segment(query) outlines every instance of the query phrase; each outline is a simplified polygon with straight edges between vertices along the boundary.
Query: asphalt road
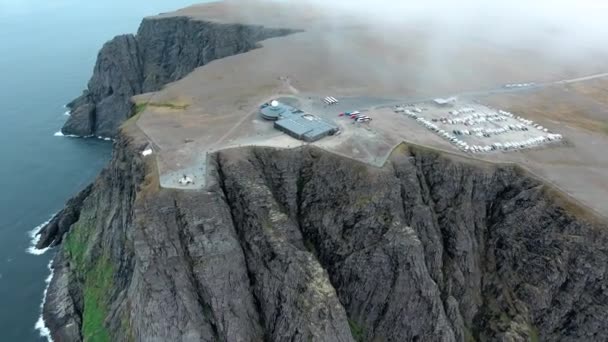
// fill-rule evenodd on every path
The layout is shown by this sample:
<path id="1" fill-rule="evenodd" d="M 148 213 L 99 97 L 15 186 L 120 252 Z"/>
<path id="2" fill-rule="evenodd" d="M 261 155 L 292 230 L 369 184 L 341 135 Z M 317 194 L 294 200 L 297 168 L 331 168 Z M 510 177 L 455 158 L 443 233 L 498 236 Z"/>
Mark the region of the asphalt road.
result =
<path id="1" fill-rule="evenodd" d="M 531 85 L 523 87 L 517 87 L 507 88 L 503 86 L 497 88 L 459 93 L 457 94 L 452 94 L 443 97 L 472 98 L 491 95 L 522 92 L 541 89 L 549 86 L 569 84 L 581 82 L 608 77 L 608 73 L 599 73 L 591 75 L 575 78 L 543 83 L 534 83 Z M 423 98 L 412 98 L 404 99 L 380 106 L 375 108 L 386 108 L 406 103 L 411 104 L 428 102 L 443 96 L 437 96 L 431 98 L 427 97 Z"/>

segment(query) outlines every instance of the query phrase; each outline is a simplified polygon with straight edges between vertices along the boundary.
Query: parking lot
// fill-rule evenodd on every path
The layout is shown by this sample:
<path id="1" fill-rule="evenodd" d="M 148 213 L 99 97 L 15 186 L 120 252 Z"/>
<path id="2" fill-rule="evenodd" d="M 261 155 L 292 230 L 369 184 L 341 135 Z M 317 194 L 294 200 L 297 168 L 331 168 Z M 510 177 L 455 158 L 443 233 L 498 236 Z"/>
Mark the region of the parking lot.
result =
<path id="1" fill-rule="evenodd" d="M 394 111 L 410 118 L 463 151 L 470 153 L 487 153 L 495 151 L 509 151 L 533 148 L 563 140 L 562 134 L 553 133 L 547 128 L 539 124 L 510 112 L 490 108 L 477 103 L 461 102 L 457 101 L 449 104 L 441 105 L 432 102 L 413 105 L 404 105 L 395 107 Z"/>

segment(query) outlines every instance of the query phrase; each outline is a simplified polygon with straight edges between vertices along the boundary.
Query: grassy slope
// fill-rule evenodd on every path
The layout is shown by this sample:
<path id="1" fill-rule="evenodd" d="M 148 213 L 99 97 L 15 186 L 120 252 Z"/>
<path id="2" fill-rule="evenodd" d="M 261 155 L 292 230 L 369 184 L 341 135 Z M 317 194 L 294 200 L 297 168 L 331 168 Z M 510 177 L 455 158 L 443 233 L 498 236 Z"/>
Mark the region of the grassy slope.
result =
<path id="1" fill-rule="evenodd" d="M 83 290 L 84 302 L 82 333 L 85 341 L 96 342 L 101 342 L 110 341 L 110 333 L 104 325 L 105 319 L 108 313 L 108 306 L 107 299 L 113 284 L 114 267 L 108 257 L 103 255 L 93 260 L 87 255 L 90 247 L 91 235 L 95 226 L 95 216 L 91 216 L 89 212 L 84 209 L 79 220 L 70 231 L 64 243 L 64 249 L 70 259 L 74 271 L 77 277 L 84 280 L 84 286 Z"/>

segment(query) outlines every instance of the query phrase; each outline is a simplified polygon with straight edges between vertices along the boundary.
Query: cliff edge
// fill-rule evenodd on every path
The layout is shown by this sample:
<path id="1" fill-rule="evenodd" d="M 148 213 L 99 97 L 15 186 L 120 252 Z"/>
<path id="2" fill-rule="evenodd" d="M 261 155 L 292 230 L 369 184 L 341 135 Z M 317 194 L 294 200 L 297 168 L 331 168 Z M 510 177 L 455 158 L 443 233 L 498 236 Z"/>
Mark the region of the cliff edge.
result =
<path id="1" fill-rule="evenodd" d="M 607 226 L 515 166 L 487 164 L 404 144 L 396 150 L 383 168 L 373 167 L 311 147 L 289 150 L 266 148 L 244 148 L 218 152 L 212 157 L 211 184 L 207 191 L 181 191 L 160 189 L 154 163 L 140 155 L 147 142 L 136 134 L 119 135 L 112 160 L 94 184 L 74 199 L 56 220 L 74 223 L 66 230 L 47 226 L 40 247 L 61 242 L 54 266 L 55 273 L 44 309 L 44 318 L 57 341 L 103 340 L 110 341 L 382 341 L 521 341 L 552 340 L 571 341 L 607 339 L 608 299 L 606 273 L 608 236 Z"/>
<path id="2" fill-rule="evenodd" d="M 268 28 L 264 26 L 222 23 L 192 19 L 186 17 L 155 17 L 144 19 L 136 35 L 122 35 L 116 37 L 104 45 L 98 55 L 92 78 L 82 95 L 68 104 L 71 114 L 61 131 L 66 135 L 114 137 L 118 131 L 118 127 L 133 113 L 133 105 L 129 99 L 135 95 L 159 90 L 168 83 L 181 79 L 193 70 L 214 60 L 249 51 L 258 47 L 259 42 L 269 38 L 283 36 L 296 31 L 288 29 Z"/>
<path id="3" fill-rule="evenodd" d="M 380 168 L 311 146 L 289 149 L 253 147 L 212 150 L 207 157 L 205 190 L 180 190 L 160 187 L 158 156 L 181 152 L 156 146 L 135 120 L 120 126 L 133 112 L 130 96 L 157 90 L 214 60 L 255 49 L 260 40 L 290 34 L 293 30 L 174 17 L 157 17 L 144 20 L 137 35 L 118 36 L 102 48 L 88 89 L 69 105 L 73 113 L 63 130 L 65 134 L 115 136 L 112 160 L 93 183 L 69 201 L 41 232 L 38 248 L 55 246 L 54 273 L 43 309 L 43 317 L 55 341 L 495 341 L 585 341 L 608 340 L 608 234 L 606 222 L 573 203 L 571 199 L 512 164 L 493 164 L 413 145 L 399 145 Z M 182 126 L 161 121 L 156 128 L 182 144 L 192 144 Z M 302 45 L 292 56 L 298 58 L 319 40 L 303 40 L 275 47 L 266 53 Z M 189 131 L 196 135 L 221 129 L 203 122 Z M 199 84 L 209 79 L 202 78 L 183 85 L 193 92 L 200 92 Z M 302 73 L 323 63 L 300 63 Z M 262 68 L 257 72 L 275 80 L 277 76 Z M 207 117 L 217 120 L 225 114 L 219 111 Z M 187 152 L 203 154 L 203 149 L 191 147 Z M 268 63 L 262 52 L 253 57 Z M 152 154 L 141 154 L 153 145 Z"/>

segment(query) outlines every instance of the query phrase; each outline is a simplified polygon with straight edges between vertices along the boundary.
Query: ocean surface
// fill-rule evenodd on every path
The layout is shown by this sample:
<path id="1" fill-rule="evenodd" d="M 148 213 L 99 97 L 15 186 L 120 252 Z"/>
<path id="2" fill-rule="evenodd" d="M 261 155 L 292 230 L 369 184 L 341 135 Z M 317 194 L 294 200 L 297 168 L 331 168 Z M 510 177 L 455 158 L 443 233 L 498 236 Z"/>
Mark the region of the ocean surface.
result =
<path id="1" fill-rule="evenodd" d="M 118 34 L 135 32 L 142 17 L 183 7 L 198 1 L 162 0 L 110 0 L 102 1 L 80 0 L 0 0 L 0 256 L 0 341 L 10 342 L 45 341 L 35 326 L 40 316 L 40 307 L 49 271 L 47 267 L 53 255 L 53 249 L 37 256 L 27 251 L 33 241 L 30 232 L 61 209 L 66 200 L 90 183 L 110 159 L 112 142 L 95 139 L 83 139 L 54 136 L 67 118 L 65 104 L 80 94 L 91 75 L 97 53 L 103 43 Z"/>

